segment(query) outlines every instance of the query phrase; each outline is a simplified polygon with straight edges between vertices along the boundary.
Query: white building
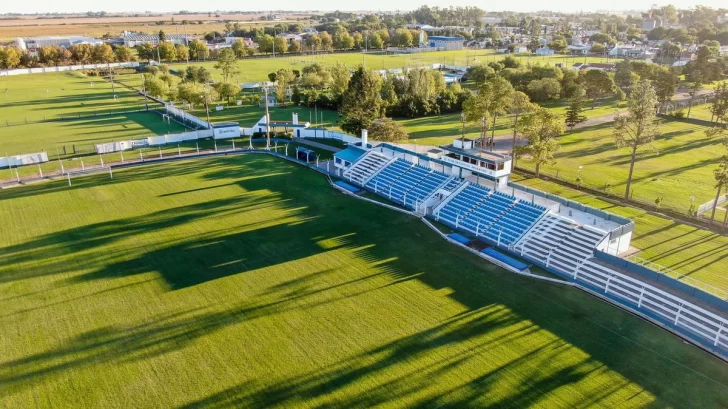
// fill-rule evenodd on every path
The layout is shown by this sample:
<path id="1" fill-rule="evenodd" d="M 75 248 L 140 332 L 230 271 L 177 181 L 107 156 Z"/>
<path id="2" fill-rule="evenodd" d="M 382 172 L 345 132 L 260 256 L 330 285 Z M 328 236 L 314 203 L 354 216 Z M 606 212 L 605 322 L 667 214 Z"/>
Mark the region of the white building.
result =
<path id="1" fill-rule="evenodd" d="M 58 46 L 62 48 L 68 48 L 73 45 L 86 44 L 96 45 L 103 44 L 103 41 L 95 38 L 84 36 L 49 36 L 39 37 L 17 38 L 16 41 L 16 45 L 19 49 L 33 52 L 45 46 Z"/>
<path id="2" fill-rule="evenodd" d="M 160 41 L 158 34 L 148 35 L 149 34 L 128 33 L 124 33 L 120 38 L 125 46 L 132 47 L 143 44 L 159 45 Z M 179 44 L 186 45 L 194 38 L 190 35 L 180 34 L 165 34 L 165 41 L 170 42 L 175 45 Z"/>
<path id="3" fill-rule="evenodd" d="M 429 46 L 435 48 L 443 50 L 459 50 L 463 49 L 464 38 L 460 37 L 432 36 L 429 36 L 428 39 Z"/>
<path id="4" fill-rule="evenodd" d="M 550 55 L 554 55 L 555 51 L 552 49 L 545 47 L 547 48 L 538 48 L 536 51 L 536 55 L 543 56 Z"/>

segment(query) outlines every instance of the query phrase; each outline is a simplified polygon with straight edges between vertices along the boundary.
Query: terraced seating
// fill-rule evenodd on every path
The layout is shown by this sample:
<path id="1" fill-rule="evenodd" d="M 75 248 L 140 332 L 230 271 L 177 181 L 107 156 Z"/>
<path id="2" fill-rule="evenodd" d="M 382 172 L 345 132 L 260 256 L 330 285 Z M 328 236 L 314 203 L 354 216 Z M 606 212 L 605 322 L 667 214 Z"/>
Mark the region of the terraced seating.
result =
<path id="1" fill-rule="evenodd" d="M 385 166 L 391 159 L 375 152 L 369 152 L 355 162 L 344 174 L 344 178 L 361 186 L 363 186 L 368 179 Z"/>
<path id="2" fill-rule="evenodd" d="M 396 180 L 409 169 L 408 163 L 399 159 L 397 159 L 390 163 L 377 174 L 367 182 L 365 186 L 374 191 L 383 195 L 384 196 L 389 197 L 390 191 L 390 187 L 394 182 Z"/>
<path id="3" fill-rule="evenodd" d="M 572 232 L 562 240 L 560 244 L 552 250 L 547 260 L 547 265 L 555 267 L 567 272 L 573 271 L 578 265 L 586 259 L 592 256 L 595 248 L 605 237 L 606 233 L 588 228 L 583 226 L 578 226 L 572 230 Z"/>
<path id="4" fill-rule="evenodd" d="M 519 200 L 516 204 L 507 211 L 488 231 L 487 237 L 503 245 L 510 245 L 514 243 L 529 230 L 530 227 L 540 218 L 545 214 L 546 208 Z"/>

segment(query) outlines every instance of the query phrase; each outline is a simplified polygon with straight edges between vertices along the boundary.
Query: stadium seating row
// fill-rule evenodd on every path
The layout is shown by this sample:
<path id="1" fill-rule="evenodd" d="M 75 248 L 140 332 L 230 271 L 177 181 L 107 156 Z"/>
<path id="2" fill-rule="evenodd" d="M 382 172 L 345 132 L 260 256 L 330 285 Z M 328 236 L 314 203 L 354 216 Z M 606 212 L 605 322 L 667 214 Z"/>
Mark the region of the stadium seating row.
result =
<path id="1" fill-rule="evenodd" d="M 525 202 L 517 199 L 513 196 L 498 192 L 493 192 L 489 189 L 478 185 L 470 184 L 442 207 L 437 215 L 438 219 L 455 228 L 462 228 L 479 237 L 484 238 L 501 245 L 510 245 L 514 243 L 530 229 L 546 212 L 545 207 Z"/>
<path id="2" fill-rule="evenodd" d="M 386 166 L 366 183 L 365 187 L 397 203 L 409 208 L 415 208 L 417 204 L 429 197 L 441 186 L 452 189 L 461 182 L 455 178 L 451 178 L 444 174 L 409 162 L 401 159 L 395 159 Z"/>

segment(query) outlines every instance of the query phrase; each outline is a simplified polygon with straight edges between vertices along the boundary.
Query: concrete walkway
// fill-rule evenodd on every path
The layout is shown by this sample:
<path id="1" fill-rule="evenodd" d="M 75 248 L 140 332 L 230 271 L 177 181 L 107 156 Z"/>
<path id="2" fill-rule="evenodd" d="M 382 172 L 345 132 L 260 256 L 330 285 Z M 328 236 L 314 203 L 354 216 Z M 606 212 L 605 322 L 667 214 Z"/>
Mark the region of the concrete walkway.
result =
<path id="1" fill-rule="evenodd" d="M 342 148 L 340 148 L 320 143 L 304 138 L 293 138 L 293 142 L 294 142 L 332 152 L 338 152 L 342 150 Z"/>

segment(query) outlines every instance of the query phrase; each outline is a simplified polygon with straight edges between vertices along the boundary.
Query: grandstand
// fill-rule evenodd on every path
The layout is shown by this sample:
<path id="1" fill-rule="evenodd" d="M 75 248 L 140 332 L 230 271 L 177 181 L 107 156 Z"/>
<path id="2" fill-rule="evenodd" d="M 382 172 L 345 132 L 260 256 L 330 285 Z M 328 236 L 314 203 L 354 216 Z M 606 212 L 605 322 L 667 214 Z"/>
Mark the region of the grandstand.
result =
<path id="1" fill-rule="evenodd" d="M 367 151 L 340 173 L 343 178 L 367 190 L 479 240 L 490 248 L 497 248 L 541 267 L 607 299 L 634 310 L 715 353 L 728 357 L 728 302 L 705 293 L 696 298 L 696 289 L 686 292 L 680 290 L 680 285 L 664 286 L 665 282 L 653 283 L 646 278 L 651 274 L 616 256 L 628 251 L 634 225 L 633 221 L 507 182 L 510 171 L 510 158 L 486 152 L 478 152 L 470 146 L 465 153 L 462 146 L 448 145 L 424 154 L 413 152 L 392 144 L 381 144 Z"/>

